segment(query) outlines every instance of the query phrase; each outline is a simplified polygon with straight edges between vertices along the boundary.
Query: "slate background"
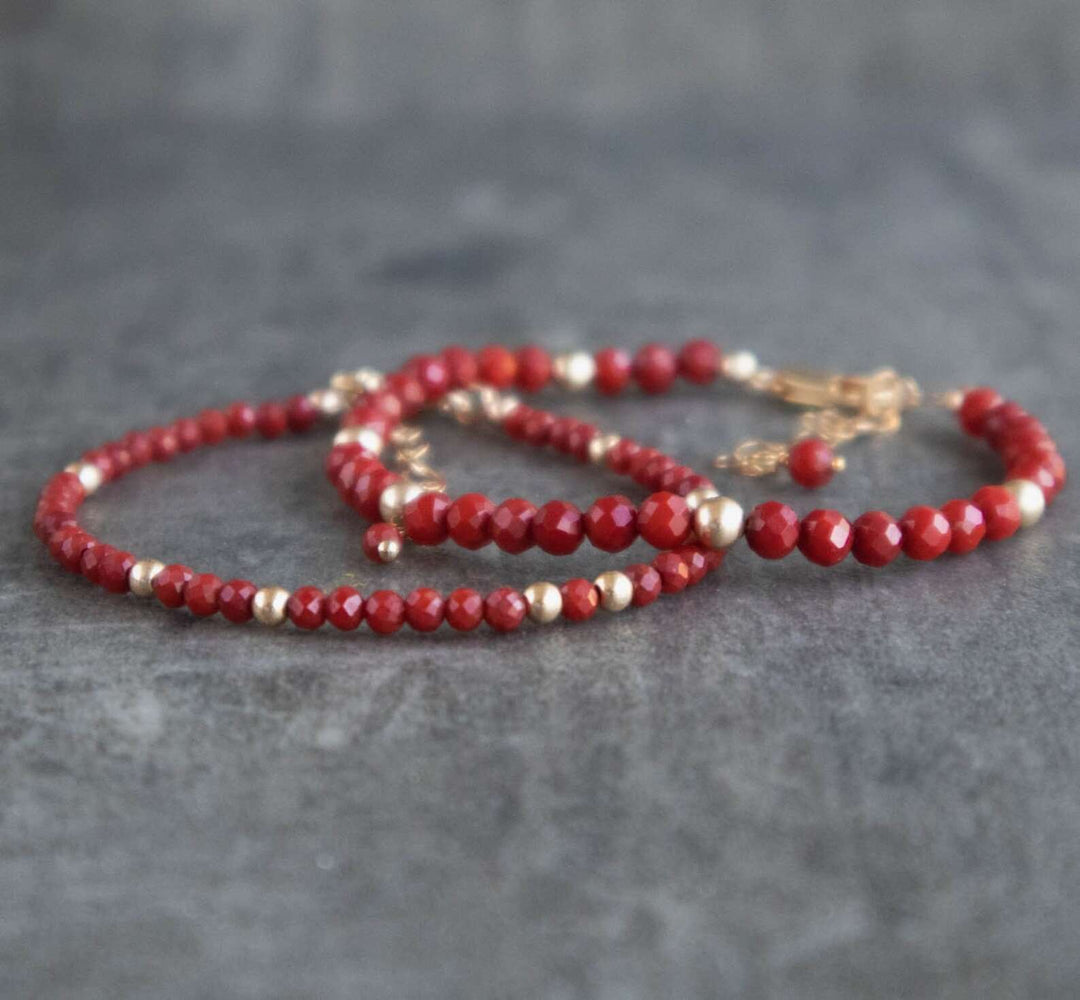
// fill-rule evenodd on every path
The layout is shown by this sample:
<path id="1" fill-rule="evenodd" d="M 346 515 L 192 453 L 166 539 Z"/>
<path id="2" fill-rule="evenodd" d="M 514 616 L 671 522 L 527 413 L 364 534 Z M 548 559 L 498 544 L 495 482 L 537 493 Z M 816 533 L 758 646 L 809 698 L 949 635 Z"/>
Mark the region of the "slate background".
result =
<path id="1" fill-rule="evenodd" d="M 430 345 L 537 339 L 552 347 L 712 335 L 773 362 L 864 370 L 888 362 L 935 388 L 961 381 L 997 384 L 1043 417 L 1076 461 L 1080 211 L 1077 6 L 1067 2 L 809 3 L 396 2 L 5 2 L 0 4 L 0 624 L 0 995 L 14 997 L 296 998 L 1073 997 L 1080 969 L 1077 503 L 1070 488 L 1037 530 L 966 558 L 873 573 L 851 563 L 830 571 L 733 554 L 723 573 L 691 594 L 633 614 L 506 637 L 264 634 L 101 595 L 51 566 L 27 527 L 40 482 L 81 450 L 121 431 L 232 398 L 309 389 L 338 366 L 387 365 Z M 100 493 L 84 510 L 93 527 L 135 551 L 286 584 L 526 583 L 553 572 L 544 558 L 416 552 L 383 573 L 359 559 L 360 526 L 320 478 L 325 437 L 268 446 L 242 443 L 147 471 Z M 948 499 L 998 474 L 989 458 L 929 412 L 896 439 L 852 447 L 849 472 L 814 499 L 781 484 L 731 483 L 732 493 L 859 509 Z M 791 414 L 723 390 L 649 402 L 552 401 L 668 447 L 695 465 L 747 432 L 783 433 Z M 450 484 L 586 501 L 617 481 L 430 423 Z M 558 573 L 597 572 L 606 561 L 584 552 L 559 564 Z"/>

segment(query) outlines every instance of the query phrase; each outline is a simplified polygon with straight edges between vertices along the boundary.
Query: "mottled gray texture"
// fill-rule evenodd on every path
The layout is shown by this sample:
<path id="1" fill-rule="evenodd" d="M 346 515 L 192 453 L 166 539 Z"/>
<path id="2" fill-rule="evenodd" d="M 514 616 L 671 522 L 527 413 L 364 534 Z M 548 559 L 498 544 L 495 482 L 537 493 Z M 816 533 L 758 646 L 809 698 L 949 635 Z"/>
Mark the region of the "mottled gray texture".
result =
<path id="1" fill-rule="evenodd" d="M 936 388 L 959 380 L 995 383 L 1040 414 L 1075 460 L 1080 306 L 1080 135 L 1074 113 L 1010 115 L 989 102 L 948 114 L 868 108 L 856 115 L 717 112 L 692 99 L 610 120 L 562 118 L 556 91 L 521 117 L 414 115 L 351 127 L 112 117 L 86 123 L 9 115 L 0 148 L 0 997 L 433 1000 L 726 998 L 1075 997 L 1080 971 L 1080 676 L 1077 669 L 1080 549 L 1074 488 L 1036 530 L 958 561 L 819 571 L 797 557 L 773 566 L 737 550 L 716 580 L 646 611 L 511 636 L 352 637 L 241 629 L 102 594 L 52 566 L 28 530 L 37 488 L 50 472 L 108 435 L 235 397 L 306 390 L 339 366 L 388 365 L 425 346 L 536 338 L 552 346 L 712 335 L 776 361 L 863 369 L 889 362 Z M 371 570 L 359 558 L 360 525 L 321 479 L 326 436 L 274 445 L 238 444 L 148 470 L 105 490 L 85 507 L 88 524 L 135 551 L 277 583 L 513 583 L 598 570 L 611 561 L 585 552 L 554 566 L 544 558 L 415 551 L 393 569 Z M 849 472 L 813 499 L 781 483 L 725 483 L 738 496 L 891 508 L 962 494 L 998 471 L 940 415 L 917 414 L 900 438 L 851 448 Z M 748 431 L 784 434 L 791 414 L 726 390 L 645 402 L 552 401 L 666 446 L 695 465 Z M 451 486 L 586 500 L 620 481 L 430 422 Z M 128 5 L 57 4 L 59 30 L 8 44 L 10 80 L 86 19 L 101 36 Z M 170 16 L 199 21 L 246 5 L 161 3 L 130 27 L 132 38 Z M 97 99 L 72 84 L 111 45 L 99 38 L 74 67 L 52 68 L 69 106 Z M 232 106 L 219 80 L 225 111 L 257 111 L 267 94 L 255 85 Z M 213 60 L 214 39 L 177 33 L 177 48 Z M 989 49 L 987 73 L 1003 72 L 1017 52 Z M 856 46 L 860 21 L 836 44 Z M 971 31 L 998 31 L 989 13 Z"/>

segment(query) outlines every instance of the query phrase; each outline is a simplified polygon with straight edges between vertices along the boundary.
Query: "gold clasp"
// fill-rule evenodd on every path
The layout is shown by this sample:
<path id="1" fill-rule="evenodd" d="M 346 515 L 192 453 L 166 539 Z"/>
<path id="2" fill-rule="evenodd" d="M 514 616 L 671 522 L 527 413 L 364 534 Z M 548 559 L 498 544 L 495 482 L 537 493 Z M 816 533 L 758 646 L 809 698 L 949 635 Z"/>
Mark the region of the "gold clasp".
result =
<path id="1" fill-rule="evenodd" d="M 777 371 L 769 389 L 776 395 L 791 404 L 819 408 L 842 407 L 876 418 L 888 413 L 897 413 L 918 403 L 920 394 L 913 380 L 901 377 L 893 369 L 885 368 L 866 375 L 822 373 L 793 370 Z"/>

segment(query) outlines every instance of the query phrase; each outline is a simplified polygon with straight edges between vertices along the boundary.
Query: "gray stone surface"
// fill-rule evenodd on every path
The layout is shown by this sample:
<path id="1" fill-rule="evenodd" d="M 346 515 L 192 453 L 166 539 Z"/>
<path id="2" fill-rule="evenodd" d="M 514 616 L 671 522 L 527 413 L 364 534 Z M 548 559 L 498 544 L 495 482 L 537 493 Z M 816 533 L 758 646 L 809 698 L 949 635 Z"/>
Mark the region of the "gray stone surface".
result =
<path id="1" fill-rule="evenodd" d="M 9 116 L 0 140 L 0 380 L 0 996 L 61 998 L 657 998 L 1075 997 L 1080 970 L 1080 683 L 1076 652 L 1080 557 L 1075 490 L 1067 490 L 1041 527 L 963 559 L 870 572 L 852 563 L 824 572 L 797 558 L 773 566 L 736 551 L 719 577 L 690 594 L 635 613 L 511 636 L 370 637 L 238 629 L 102 594 L 53 568 L 28 529 L 39 483 L 81 450 L 119 432 L 230 399 L 309 389 L 339 366 L 389 365 L 429 345 L 537 339 L 552 347 L 712 335 L 777 362 L 864 370 L 888 362 L 932 387 L 975 381 L 998 385 L 1044 418 L 1074 462 L 1080 355 L 1080 132 L 1073 114 L 1013 114 L 989 102 L 946 113 L 911 104 L 839 113 L 751 115 L 686 98 L 663 111 L 582 120 L 538 104 L 525 115 L 396 115 L 356 126 L 148 117 Z M 89 525 L 135 551 L 287 585 L 509 583 L 599 571 L 609 561 L 584 551 L 554 567 L 542 557 L 417 551 L 389 570 L 370 569 L 359 555 L 361 527 L 321 478 L 326 436 L 271 445 L 238 444 L 147 470 L 103 491 L 84 508 Z M 850 471 L 813 499 L 781 483 L 725 483 L 748 503 L 765 494 L 858 510 L 947 499 L 999 474 L 941 415 L 918 413 L 900 437 L 850 449 Z M 785 433 L 792 414 L 726 390 L 647 402 L 551 401 L 662 445 L 696 465 L 747 432 Z M 428 422 L 451 485 L 586 501 L 618 480 Z M 11 80 L 79 26 L 69 10 L 60 27 L 7 50 Z M 94 98 L 71 90 L 90 55 L 54 74 L 70 105 Z"/>

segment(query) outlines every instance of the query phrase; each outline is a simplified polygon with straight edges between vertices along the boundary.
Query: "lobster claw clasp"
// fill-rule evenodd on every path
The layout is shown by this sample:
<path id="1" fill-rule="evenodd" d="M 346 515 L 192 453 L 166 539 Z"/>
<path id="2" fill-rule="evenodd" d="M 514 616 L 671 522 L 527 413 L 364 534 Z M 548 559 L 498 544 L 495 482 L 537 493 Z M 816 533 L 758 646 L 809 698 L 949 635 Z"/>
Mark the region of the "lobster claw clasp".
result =
<path id="1" fill-rule="evenodd" d="M 884 368 L 868 374 L 820 373 L 795 370 L 783 370 L 776 373 L 769 389 L 780 398 L 795 405 L 819 408 L 835 407 L 849 409 L 870 417 L 879 418 L 899 413 L 920 402 L 920 391 L 912 379 L 900 376 L 893 369 Z"/>

